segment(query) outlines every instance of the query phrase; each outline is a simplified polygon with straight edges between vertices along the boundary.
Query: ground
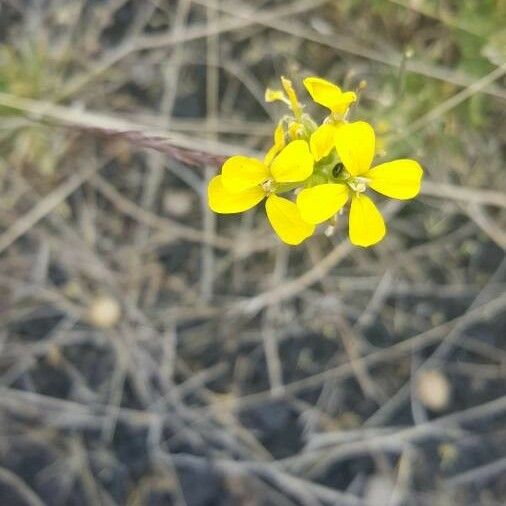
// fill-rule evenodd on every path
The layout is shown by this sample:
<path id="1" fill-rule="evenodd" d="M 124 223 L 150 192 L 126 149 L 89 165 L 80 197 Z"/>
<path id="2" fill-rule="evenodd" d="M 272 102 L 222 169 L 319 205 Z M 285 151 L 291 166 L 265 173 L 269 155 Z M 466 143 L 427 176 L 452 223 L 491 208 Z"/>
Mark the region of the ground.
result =
<path id="1" fill-rule="evenodd" d="M 231 505 L 498 506 L 506 503 L 506 295 L 506 235 L 504 29 L 504 1 L 356 0 L 151 0 L 0 0 L 0 505 L 36 505 Z M 291 78 L 306 101 L 301 78 L 316 74 L 355 90 L 365 81 L 355 115 L 372 123 L 378 134 L 378 159 L 417 158 L 426 172 L 420 198 L 401 202 L 375 198 L 388 220 L 387 238 L 371 249 L 349 245 L 345 215 L 339 218 L 335 235 L 327 237 L 322 226 L 313 238 L 295 248 L 280 243 L 269 227 L 262 208 L 240 215 L 214 216 L 206 205 L 206 185 L 228 154 L 261 153 L 269 146 L 284 105 L 264 103 L 265 87 L 278 87 L 281 74 Z M 308 104 L 308 110 L 322 119 L 324 111 Z"/>

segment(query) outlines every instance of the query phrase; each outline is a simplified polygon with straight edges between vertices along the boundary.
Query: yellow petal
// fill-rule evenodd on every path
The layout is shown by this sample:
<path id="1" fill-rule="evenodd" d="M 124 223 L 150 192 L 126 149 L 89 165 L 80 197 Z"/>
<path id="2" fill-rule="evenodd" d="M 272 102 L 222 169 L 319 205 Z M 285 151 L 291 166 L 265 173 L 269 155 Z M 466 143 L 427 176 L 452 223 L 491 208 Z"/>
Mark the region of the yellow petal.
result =
<path id="1" fill-rule="evenodd" d="M 340 100 L 336 102 L 333 106 L 331 110 L 335 113 L 339 115 L 343 116 L 349 108 L 351 104 L 352 104 L 357 100 L 357 96 L 355 92 L 348 91 L 343 93 L 342 94 Z"/>
<path id="2" fill-rule="evenodd" d="M 368 171 L 364 176 L 370 179 L 369 186 L 378 192 L 389 197 L 403 200 L 413 198 L 419 193 L 423 171 L 419 163 L 414 160 L 408 159 L 401 159 L 381 164 Z"/>
<path id="3" fill-rule="evenodd" d="M 265 93 L 264 100 L 269 103 L 271 102 L 278 101 L 288 102 L 288 100 L 285 95 L 283 91 L 279 90 L 275 90 L 268 88 L 265 91 Z"/>
<path id="4" fill-rule="evenodd" d="M 308 143 L 303 140 L 296 140 L 289 143 L 276 157 L 270 165 L 270 170 L 273 177 L 277 182 L 296 182 L 303 181 L 309 177 L 312 173 L 314 160 L 310 152 Z"/>
<path id="5" fill-rule="evenodd" d="M 359 176 L 364 174 L 369 170 L 375 151 L 375 136 L 374 131 L 368 123 L 361 121 L 347 124 L 337 130 L 336 135 L 336 149 L 339 156 L 347 171 L 354 176 Z"/>
<path id="6" fill-rule="evenodd" d="M 222 167 L 222 183 L 229 192 L 241 192 L 259 185 L 269 178 L 269 170 L 267 166 L 257 159 L 241 156 L 232 156 L 226 160 Z"/>
<path id="7" fill-rule="evenodd" d="M 344 205 L 348 199 L 349 195 L 349 191 L 347 186 L 343 184 L 326 183 L 302 190 L 298 195 L 296 202 L 300 212 L 301 218 L 308 223 L 315 224 L 322 223 L 337 213 Z"/>
<path id="8" fill-rule="evenodd" d="M 285 145 L 285 136 L 282 122 L 280 121 L 277 126 L 274 132 L 274 143 L 267 153 L 264 159 L 264 164 L 268 165 L 272 162 L 273 158 L 278 154 Z"/>
<path id="9" fill-rule="evenodd" d="M 264 158 L 264 163 L 267 165 L 269 165 L 272 160 L 276 155 L 279 150 L 278 149 L 276 145 L 274 144 L 267 152 Z"/>
<path id="10" fill-rule="evenodd" d="M 327 124 L 323 124 L 317 128 L 310 138 L 310 149 L 316 162 L 325 157 L 326 157 L 335 146 L 335 139 L 337 128 L 335 125 Z"/>
<path id="11" fill-rule="evenodd" d="M 283 126 L 283 122 L 279 121 L 274 132 L 274 145 L 278 147 L 280 151 L 285 145 L 285 136 Z"/>
<path id="12" fill-rule="evenodd" d="M 344 94 L 338 86 L 324 79 L 316 77 L 309 77 L 304 80 L 304 85 L 314 101 L 319 104 L 329 109 L 336 114 L 343 115 L 351 104 L 356 101 L 356 94 L 353 92 L 345 92 Z"/>
<path id="13" fill-rule="evenodd" d="M 299 119 L 302 112 L 302 107 L 298 100 L 296 93 L 294 89 L 291 81 L 283 76 L 281 76 L 281 82 L 283 87 L 285 91 L 290 103 L 290 107 L 296 118 Z"/>
<path id="14" fill-rule="evenodd" d="M 349 234 L 350 240 L 354 245 L 366 247 L 377 243 L 383 238 L 386 232 L 386 227 L 383 218 L 381 214 L 371 199 L 363 194 L 359 194 L 352 197 L 349 220 Z"/>
<path id="15" fill-rule="evenodd" d="M 301 219 L 299 211 L 296 204 L 284 198 L 275 195 L 271 195 L 267 198 L 265 206 L 268 218 L 273 228 L 282 241 L 291 245 L 297 245 L 313 234 L 315 227 L 307 223 Z"/>
<path id="16" fill-rule="evenodd" d="M 211 179 L 208 186 L 208 201 L 210 209 L 217 213 L 226 214 L 242 212 L 247 210 L 253 207 L 261 201 L 266 194 L 260 186 L 254 187 L 241 192 L 229 192 L 223 185 L 222 176 L 218 175 Z"/>

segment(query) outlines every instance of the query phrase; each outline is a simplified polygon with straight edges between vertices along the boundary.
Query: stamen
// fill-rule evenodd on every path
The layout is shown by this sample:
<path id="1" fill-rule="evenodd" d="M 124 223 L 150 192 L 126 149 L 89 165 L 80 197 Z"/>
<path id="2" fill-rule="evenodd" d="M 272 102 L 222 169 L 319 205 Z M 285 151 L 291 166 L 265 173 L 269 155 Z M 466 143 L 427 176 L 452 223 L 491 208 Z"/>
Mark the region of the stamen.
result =
<path id="1" fill-rule="evenodd" d="M 355 177 L 348 181 L 348 184 L 352 190 L 358 193 L 364 193 L 367 188 L 367 184 L 370 180 L 368 178 L 360 177 Z"/>
<path id="2" fill-rule="evenodd" d="M 265 193 L 269 194 L 274 192 L 274 182 L 272 179 L 268 179 L 261 185 Z"/>

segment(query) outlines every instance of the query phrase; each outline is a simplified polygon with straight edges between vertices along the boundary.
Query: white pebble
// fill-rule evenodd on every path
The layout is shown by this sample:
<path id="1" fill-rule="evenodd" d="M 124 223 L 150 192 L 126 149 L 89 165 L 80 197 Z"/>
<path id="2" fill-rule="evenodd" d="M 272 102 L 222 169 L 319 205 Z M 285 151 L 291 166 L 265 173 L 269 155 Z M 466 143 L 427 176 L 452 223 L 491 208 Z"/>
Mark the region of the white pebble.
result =
<path id="1" fill-rule="evenodd" d="M 121 315 L 121 308 L 119 303 L 115 298 L 105 295 L 103 296 L 99 296 L 92 300 L 88 310 L 88 321 L 94 326 L 100 328 L 110 328 L 117 324 Z"/>
<path id="2" fill-rule="evenodd" d="M 416 395 L 421 403 L 428 408 L 434 411 L 440 411 L 447 407 L 450 399 L 450 393 L 451 387 L 445 375 L 437 370 L 427 370 L 422 372 L 417 376 L 416 385 Z"/>

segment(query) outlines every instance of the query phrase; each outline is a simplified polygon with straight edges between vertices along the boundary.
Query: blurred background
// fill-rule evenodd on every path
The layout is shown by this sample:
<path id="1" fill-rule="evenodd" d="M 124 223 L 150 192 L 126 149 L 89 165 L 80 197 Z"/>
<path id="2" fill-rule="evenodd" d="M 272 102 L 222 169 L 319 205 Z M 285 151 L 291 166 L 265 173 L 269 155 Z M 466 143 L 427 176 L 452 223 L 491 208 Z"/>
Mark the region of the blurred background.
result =
<path id="1" fill-rule="evenodd" d="M 0 505 L 5 506 L 113 505 L 368 506 L 499 506 L 506 503 L 506 213 L 505 141 L 506 3 L 501 0 L 0 0 Z M 322 231 L 297 249 L 281 244 L 270 229 L 261 208 L 241 215 L 215 217 L 206 207 L 206 181 L 218 171 L 224 157 L 233 153 L 259 153 L 270 146 L 274 124 L 285 111 L 281 105 L 263 103 L 265 87 L 278 87 L 281 74 L 291 78 L 306 101 L 301 79 L 316 74 L 352 90 L 366 80 L 355 116 L 371 121 L 378 133 L 379 156 L 418 158 L 426 173 L 421 197 L 411 202 L 378 201 L 390 228 L 384 242 L 368 250 L 350 246 L 344 218 L 330 239 Z M 309 104 L 308 109 L 321 119 L 325 112 Z"/>

